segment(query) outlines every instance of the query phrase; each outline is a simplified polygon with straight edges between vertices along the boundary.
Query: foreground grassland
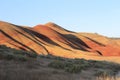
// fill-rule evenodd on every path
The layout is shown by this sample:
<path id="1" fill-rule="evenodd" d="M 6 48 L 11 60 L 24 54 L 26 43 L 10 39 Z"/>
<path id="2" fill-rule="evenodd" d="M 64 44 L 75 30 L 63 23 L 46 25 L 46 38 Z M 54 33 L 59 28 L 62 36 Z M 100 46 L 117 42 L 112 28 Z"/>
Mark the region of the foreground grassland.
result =
<path id="1" fill-rule="evenodd" d="M 21 50 L 18 50 L 7 47 L 3 45 L 0 45 L 0 80 L 120 80 L 120 78 L 119 78 L 116 76 L 120 70 L 120 66 L 119 64 L 103 61 L 88 60 L 82 59 L 72 59 L 64 58 L 53 56 L 49 54 L 50 55 L 38 55 L 32 52 L 25 51 Z"/>

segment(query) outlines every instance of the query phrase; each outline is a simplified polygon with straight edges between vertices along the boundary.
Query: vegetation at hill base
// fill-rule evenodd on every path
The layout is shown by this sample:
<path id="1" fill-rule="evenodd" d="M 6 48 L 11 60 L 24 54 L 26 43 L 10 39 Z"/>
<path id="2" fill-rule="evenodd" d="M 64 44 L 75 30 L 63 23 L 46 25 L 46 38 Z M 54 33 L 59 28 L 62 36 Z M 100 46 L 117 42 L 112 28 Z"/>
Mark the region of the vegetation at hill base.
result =
<path id="1" fill-rule="evenodd" d="M 18 60 L 25 61 L 29 59 L 27 58 L 36 58 L 37 56 L 37 54 L 32 52 L 21 50 L 17 50 L 13 48 L 8 47 L 4 45 L 0 45 L 0 59 L 14 60 Z"/>
<path id="2" fill-rule="evenodd" d="M 21 80 L 19 79 L 26 80 L 33 80 L 33 79 L 37 80 L 51 80 L 51 79 L 50 76 L 48 76 L 48 74 L 51 75 L 51 76 L 57 74 L 62 77 L 63 75 L 61 74 L 66 74 L 66 75 L 67 77 L 68 79 L 65 78 L 65 80 L 69 80 L 69 77 L 68 75 L 73 75 L 71 74 L 77 75 L 81 75 L 85 72 L 89 72 L 89 70 L 92 70 L 91 74 L 93 75 L 90 77 L 94 77 L 95 79 L 89 77 L 88 79 L 82 79 L 85 80 L 107 80 L 108 76 L 110 79 L 113 80 L 119 80 L 115 78 L 116 75 L 120 70 L 120 64 L 118 64 L 110 62 L 102 61 L 88 60 L 76 58 L 74 59 L 65 58 L 51 55 L 52 54 L 44 55 L 37 55 L 36 53 L 27 51 L 19 50 L 14 49 L 6 46 L 4 45 L 0 45 L 0 65 L 1 63 L 0 72 L 0 79 L 5 80 L 13 80 L 11 79 L 17 80 Z M 46 79 L 45 77 L 43 78 L 41 77 L 42 73 L 48 77 L 48 78 Z M 28 72 L 30 76 L 31 74 L 31 78 L 28 78 Z M 55 80 L 63 80 L 61 79 L 52 79 Z M 22 76 L 22 74 L 26 75 L 27 76 Z M 54 77 L 56 76 L 52 77 L 52 78 L 56 78 Z M 28 71 L 31 70 L 32 72 Z M 114 78 L 115 79 L 112 79 L 110 78 Z M 71 79 L 71 80 L 75 80 L 74 79 Z M 79 79 L 75 79 L 76 80 L 78 80 Z M 20 72 L 23 71 L 22 73 Z M 16 63 L 17 61 L 17 65 Z M 39 72 L 40 70 L 40 74 Z M 12 71 L 12 75 L 11 73 Z M 8 64 L 5 64 L 6 63 Z M 18 70 L 15 70 L 16 69 Z M 17 76 L 14 76 L 15 75 Z"/>

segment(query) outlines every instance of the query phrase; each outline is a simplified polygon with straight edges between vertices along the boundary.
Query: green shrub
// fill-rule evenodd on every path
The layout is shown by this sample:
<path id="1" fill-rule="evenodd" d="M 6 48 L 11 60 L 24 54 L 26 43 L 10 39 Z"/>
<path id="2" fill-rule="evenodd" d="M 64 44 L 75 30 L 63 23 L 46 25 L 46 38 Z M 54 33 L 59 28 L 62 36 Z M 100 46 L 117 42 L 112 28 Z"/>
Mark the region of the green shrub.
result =
<path id="1" fill-rule="evenodd" d="M 9 54 L 3 57 L 7 59 L 7 60 L 11 60 L 14 59 L 14 55 L 13 54 Z"/>
<path id="2" fill-rule="evenodd" d="M 66 72 L 75 73 L 79 73 L 83 70 L 89 67 L 88 66 L 87 64 L 77 64 L 73 62 L 65 61 L 56 60 L 48 64 L 48 66 L 53 68 L 62 69 L 66 71 Z"/>
<path id="3" fill-rule="evenodd" d="M 66 67 L 65 70 L 66 72 L 75 73 L 80 73 L 82 69 L 80 65 L 71 65 L 73 66 Z"/>
<path id="4" fill-rule="evenodd" d="M 87 62 L 87 60 L 83 59 L 75 58 L 74 61 L 74 63 L 79 64 L 83 64 Z"/>
<path id="5" fill-rule="evenodd" d="M 57 56 L 51 55 L 53 54 L 49 54 L 47 55 L 39 55 L 39 57 L 43 58 L 52 59 L 56 60 L 65 61 L 65 58 Z"/>
<path id="6" fill-rule="evenodd" d="M 15 58 L 15 60 L 26 61 L 29 59 L 25 56 L 21 55 L 17 55 Z"/>
<path id="7" fill-rule="evenodd" d="M 61 58 L 56 60 L 56 58 L 54 58 L 55 61 L 50 62 L 48 65 L 48 66 L 53 68 L 62 69 L 66 71 L 66 72 L 75 73 L 79 73 L 83 70 L 90 69 L 90 68 L 94 68 L 99 70 L 100 69 L 105 70 L 103 71 L 100 71 L 96 72 L 96 76 L 98 74 L 101 75 L 99 74 L 106 76 L 104 75 L 108 75 L 108 74 L 109 73 L 109 75 L 112 75 L 116 74 L 120 69 L 120 65 L 104 61 L 96 61 L 92 60 L 78 59 L 64 59 L 66 58 L 61 59 Z M 107 72 L 103 72 L 106 71 L 107 70 L 108 70 Z M 110 73 L 109 72 L 108 71 L 110 71 Z"/>
<path id="8" fill-rule="evenodd" d="M 14 50 L 13 53 L 17 55 L 18 54 L 30 57 L 35 58 L 37 57 L 37 54 L 32 52 L 20 50 Z"/>
<path id="9" fill-rule="evenodd" d="M 47 65 L 50 67 L 58 69 L 64 69 L 65 67 L 65 66 L 64 62 L 56 60 L 57 61 L 54 61 Z"/>
<path id="10" fill-rule="evenodd" d="M 27 58 L 36 58 L 37 56 L 37 54 L 32 52 L 20 50 L 18 50 L 8 47 L 4 45 L 0 45 L 0 59 L 14 60 L 16 60 L 25 61 L 29 59 Z"/>

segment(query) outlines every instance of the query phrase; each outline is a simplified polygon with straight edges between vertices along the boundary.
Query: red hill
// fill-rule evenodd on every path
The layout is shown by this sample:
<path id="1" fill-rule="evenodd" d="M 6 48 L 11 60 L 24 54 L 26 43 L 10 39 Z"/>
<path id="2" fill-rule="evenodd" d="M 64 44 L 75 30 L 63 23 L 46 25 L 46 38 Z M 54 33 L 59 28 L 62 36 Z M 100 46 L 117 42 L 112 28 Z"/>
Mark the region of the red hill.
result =
<path id="1" fill-rule="evenodd" d="M 105 60 L 114 61 L 120 57 L 120 40 L 118 39 L 112 39 L 101 35 L 90 33 L 78 33 L 70 31 L 67 30 L 61 27 L 56 24 L 50 22 L 44 25 L 38 25 L 31 28 L 32 27 L 28 27 L 20 26 L 5 22 L 1 21 L 0 22 L 0 44 L 3 45 L 3 44 L 13 48 L 26 50 L 30 51 L 35 52 L 38 54 L 52 54 L 58 56 L 66 57 L 71 58 L 83 58 L 90 59 Z"/>

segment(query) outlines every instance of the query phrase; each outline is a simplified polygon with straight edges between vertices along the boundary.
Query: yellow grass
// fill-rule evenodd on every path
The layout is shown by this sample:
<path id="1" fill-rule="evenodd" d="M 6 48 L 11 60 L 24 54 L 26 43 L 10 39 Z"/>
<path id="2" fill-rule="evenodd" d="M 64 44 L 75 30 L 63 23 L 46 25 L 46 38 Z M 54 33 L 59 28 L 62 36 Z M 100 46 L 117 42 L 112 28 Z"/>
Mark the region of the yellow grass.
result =
<path id="1" fill-rule="evenodd" d="M 120 80 L 120 77 L 110 77 L 106 76 L 108 77 L 97 77 L 96 80 Z"/>

